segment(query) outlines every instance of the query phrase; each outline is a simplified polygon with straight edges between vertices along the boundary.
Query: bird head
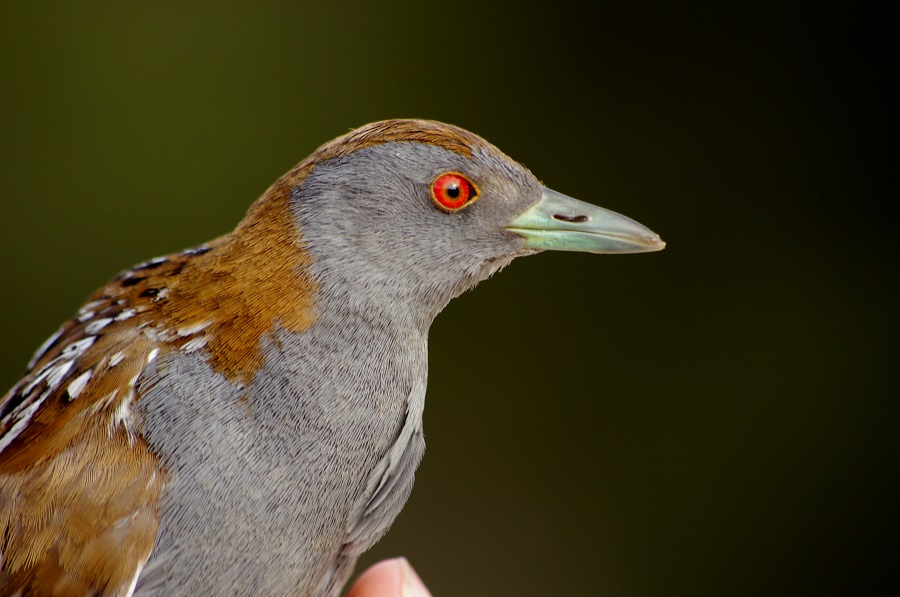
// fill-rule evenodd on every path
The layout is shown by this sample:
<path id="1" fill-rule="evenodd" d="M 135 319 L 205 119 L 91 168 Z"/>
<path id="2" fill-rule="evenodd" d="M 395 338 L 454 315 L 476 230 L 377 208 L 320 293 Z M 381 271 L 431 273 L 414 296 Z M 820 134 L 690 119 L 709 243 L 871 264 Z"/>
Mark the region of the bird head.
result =
<path id="1" fill-rule="evenodd" d="M 515 258 L 550 249 L 599 253 L 635 253 L 661 250 L 665 245 L 654 232 L 624 216 L 571 198 L 544 187 L 532 173 L 477 135 L 450 125 L 424 120 L 392 120 L 372 123 L 324 145 L 284 178 L 281 184 L 290 186 L 291 206 L 302 236 L 313 259 L 313 273 L 327 292 L 329 286 L 342 297 L 372 297 L 395 304 L 405 302 L 424 307 L 433 316 L 452 298 L 499 270 Z M 347 292 L 363 286 L 367 292 Z"/>

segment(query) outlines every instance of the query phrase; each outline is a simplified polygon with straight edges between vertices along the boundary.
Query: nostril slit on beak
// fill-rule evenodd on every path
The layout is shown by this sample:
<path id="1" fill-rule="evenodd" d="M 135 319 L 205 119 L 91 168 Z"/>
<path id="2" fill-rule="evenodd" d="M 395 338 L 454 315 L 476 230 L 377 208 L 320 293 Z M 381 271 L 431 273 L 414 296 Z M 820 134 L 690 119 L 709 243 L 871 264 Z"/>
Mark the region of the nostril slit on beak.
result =
<path id="1" fill-rule="evenodd" d="M 582 223 L 588 221 L 588 216 L 582 215 L 569 216 L 561 214 L 554 214 L 552 217 L 557 220 L 568 222 L 578 223 Z"/>

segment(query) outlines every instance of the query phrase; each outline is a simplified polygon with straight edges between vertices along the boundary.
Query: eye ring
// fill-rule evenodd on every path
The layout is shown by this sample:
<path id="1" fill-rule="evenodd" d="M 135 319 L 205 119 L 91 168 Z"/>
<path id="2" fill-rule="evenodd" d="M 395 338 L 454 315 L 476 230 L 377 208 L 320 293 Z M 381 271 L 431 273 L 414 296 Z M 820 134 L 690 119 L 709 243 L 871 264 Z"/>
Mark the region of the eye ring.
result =
<path id="1" fill-rule="evenodd" d="M 430 187 L 431 197 L 440 209 L 449 213 L 459 211 L 478 198 L 478 190 L 468 177 L 458 172 L 451 171 L 440 174 L 435 178 Z"/>

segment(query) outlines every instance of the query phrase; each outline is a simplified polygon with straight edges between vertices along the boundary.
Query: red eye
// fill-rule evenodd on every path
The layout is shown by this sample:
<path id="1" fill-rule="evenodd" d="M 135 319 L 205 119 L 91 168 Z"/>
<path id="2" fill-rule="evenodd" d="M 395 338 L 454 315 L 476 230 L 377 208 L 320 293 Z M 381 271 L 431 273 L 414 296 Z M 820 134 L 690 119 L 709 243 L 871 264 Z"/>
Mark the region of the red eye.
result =
<path id="1" fill-rule="evenodd" d="M 477 197 L 477 191 L 473 184 L 465 177 L 459 173 L 449 172 L 436 177 L 431 186 L 431 193 L 433 198 L 442 209 L 449 211 L 453 211 L 458 210 Z"/>

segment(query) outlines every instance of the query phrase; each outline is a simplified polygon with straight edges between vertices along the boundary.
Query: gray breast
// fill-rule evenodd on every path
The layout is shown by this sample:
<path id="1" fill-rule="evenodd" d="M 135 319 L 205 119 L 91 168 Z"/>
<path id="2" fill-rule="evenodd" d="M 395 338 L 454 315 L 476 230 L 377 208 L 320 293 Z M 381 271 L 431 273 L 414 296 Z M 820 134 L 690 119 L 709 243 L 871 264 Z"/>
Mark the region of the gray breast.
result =
<path id="1" fill-rule="evenodd" d="M 405 503 L 424 449 L 421 422 L 427 363 L 425 335 L 410 327 L 400 327 L 372 317 L 361 318 L 324 316 L 301 335 L 281 331 L 261 342 L 267 362 L 245 389 L 230 382 L 209 367 L 201 353 L 169 355 L 148 368 L 140 382 L 139 409 L 144 422 L 143 435 L 168 468 L 170 481 L 163 505 L 162 520 L 156 547 L 140 578 L 136 594 L 295 594 L 317 587 L 326 594 L 343 583 L 357 557 L 383 534 Z M 182 562 L 177 568 L 165 565 L 174 557 Z"/>

